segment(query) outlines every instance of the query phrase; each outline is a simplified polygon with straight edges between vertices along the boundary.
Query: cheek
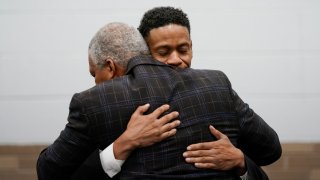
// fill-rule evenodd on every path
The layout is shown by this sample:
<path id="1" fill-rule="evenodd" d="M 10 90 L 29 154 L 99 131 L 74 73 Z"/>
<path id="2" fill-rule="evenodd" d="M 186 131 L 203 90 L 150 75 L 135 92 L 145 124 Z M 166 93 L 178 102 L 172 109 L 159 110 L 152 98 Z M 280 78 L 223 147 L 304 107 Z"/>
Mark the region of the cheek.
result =
<path id="1" fill-rule="evenodd" d="M 187 67 L 190 67 L 191 66 L 192 54 L 188 54 L 186 55 L 182 55 L 181 58 L 184 63 Z"/>
<path id="2" fill-rule="evenodd" d="M 189 54 L 187 60 L 186 58 L 186 62 L 190 68 L 191 65 L 191 62 L 193 57 L 193 53 L 192 50 Z"/>
<path id="3" fill-rule="evenodd" d="M 153 58 L 161 62 L 166 63 L 168 59 L 167 57 L 164 57 L 157 54 L 150 54 L 154 57 Z"/>

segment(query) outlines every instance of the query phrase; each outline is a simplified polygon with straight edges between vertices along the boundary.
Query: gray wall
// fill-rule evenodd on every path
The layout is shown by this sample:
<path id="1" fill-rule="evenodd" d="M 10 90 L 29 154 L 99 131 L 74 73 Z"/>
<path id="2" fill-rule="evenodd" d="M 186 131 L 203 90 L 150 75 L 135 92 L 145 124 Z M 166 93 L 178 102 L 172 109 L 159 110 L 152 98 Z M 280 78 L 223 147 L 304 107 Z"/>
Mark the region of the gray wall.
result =
<path id="1" fill-rule="evenodd" d="M 99 28 L 108 22 L 117 21 L 125 22 L 137 27 L 140 19 L 145 11 L 155 6 L 166 5 L 180 7 L 188 14 L 191 21 L 191 33 L 193 41 L 194 56 L 192 68 L 219 69 L 224 71 L 230 79 L 234 88 L 245 101 L 277 131 L 282 142 L 320 142 L 319 122 L 320 98 L 319 68 L 320 64 L 320 1 L 314 0 L 271 0 L 267 1 L 211 0 L 164 0 L 160 1 L 150 0 L 104 0 L 98 1 L 86 0 L 57 0 L 53 1 L 35 0 L 0 0 L 0 144 L 7 144 L 50 143 L 56 138 L 66 123 L 70 99 L 75 92 L 79 92 L 94 85 L 94 79 L 88 74 L 87 49 L 90 39 Z"/>

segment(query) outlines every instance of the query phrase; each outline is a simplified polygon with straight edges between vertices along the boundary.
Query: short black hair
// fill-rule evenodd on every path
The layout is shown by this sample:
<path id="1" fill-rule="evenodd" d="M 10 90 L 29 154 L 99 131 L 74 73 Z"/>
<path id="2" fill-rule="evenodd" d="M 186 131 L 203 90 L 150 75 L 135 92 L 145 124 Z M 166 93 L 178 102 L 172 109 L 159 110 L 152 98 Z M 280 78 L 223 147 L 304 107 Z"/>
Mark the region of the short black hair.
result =
<path id="1" fill-rule="evenodd" d="M 145 39 L 149 34 L 152 29 L 164 26 L 171 24 L 175 24 L 183 26 L 187 28 L 190 35 L 190 23 L 186 13 L 185 13 L 180 9 L 172 7 L 156 7 L 146 12 L 143 16 L 140 22 L 140 26 L 137 28 Z"/>

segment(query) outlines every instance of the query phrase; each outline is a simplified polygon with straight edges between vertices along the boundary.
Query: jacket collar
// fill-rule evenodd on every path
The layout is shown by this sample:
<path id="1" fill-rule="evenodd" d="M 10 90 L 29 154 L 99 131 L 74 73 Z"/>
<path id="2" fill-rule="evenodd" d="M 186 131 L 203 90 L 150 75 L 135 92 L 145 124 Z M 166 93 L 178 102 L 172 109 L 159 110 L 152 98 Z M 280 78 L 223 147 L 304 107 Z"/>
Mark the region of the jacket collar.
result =
<path id="1" fill-rule="evenodd" d="M 154 59 L 149 55 L 145 55 L 147 56 L 137 56 L 130 59 L 128 63 L 126 74 L 129 74 L 134 68 L 135 67 L 139 65 L 152 65 L 161 66 L 165 66 L 172 67 L 159 61 Z"/>

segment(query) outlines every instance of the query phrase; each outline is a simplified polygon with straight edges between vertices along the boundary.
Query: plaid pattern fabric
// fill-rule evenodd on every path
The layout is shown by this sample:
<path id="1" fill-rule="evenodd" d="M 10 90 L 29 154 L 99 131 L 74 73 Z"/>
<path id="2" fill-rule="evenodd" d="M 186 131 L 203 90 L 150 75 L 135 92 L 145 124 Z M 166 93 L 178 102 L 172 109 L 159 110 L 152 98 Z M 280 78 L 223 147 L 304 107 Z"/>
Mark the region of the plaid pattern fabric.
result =
<path id="1" fill-rule="evenodd" d="M 95 148 L 104 149 L 123 133 L 132 114 L 139 105 L 151 103 L 149 113 L 165 103 L 170 104 L 170 111 L 178 111 L 181 122 L 176 135 L 164 141 L 149 147 L 138 149 L 127 159 L 116 179 L 228 179 L 239 179 L 233 171 L 219 171 L 199 169 L 185 162 L 182 154 L 190 144 L 215 140 L 208 129 L 210 124 L 228 136 L 235 146 L 239 146 L 238 142 L 244 143 L 240 146 L 248 152 L 248 156 L 254 160 L 262 163 L 267 163 L 265 157 L 271 161 L 270 157 L 274 156 L 274 146 L 278 144 L 271 138 L 277 138 L 275 132 L 241 100 L 233 90 L 226 76 L 221 71 L 185 69 L 175 69 L 152 59 L 148 57 L 136 57 L 129 62 L 127 75 L 103 83 L 83 92 L 74 95 L 70 104 L 70 111 L 67 125 L 53 145 L 41 154 L 38 161 L 38 174 L 43 175 L 52 172 L 52 176 L 62 174 L 68 177 Z M 251 149 L 256 142 L 266 139 L 266 143 L 262 147 L 267 149 L 260 149 L 259 145 Z M 260 152 L 268 154 L 260 159 Z M 254 140 L 243 139 L 249 137 Z M 60 175 L 60 179 L 65 178 Z"/>

